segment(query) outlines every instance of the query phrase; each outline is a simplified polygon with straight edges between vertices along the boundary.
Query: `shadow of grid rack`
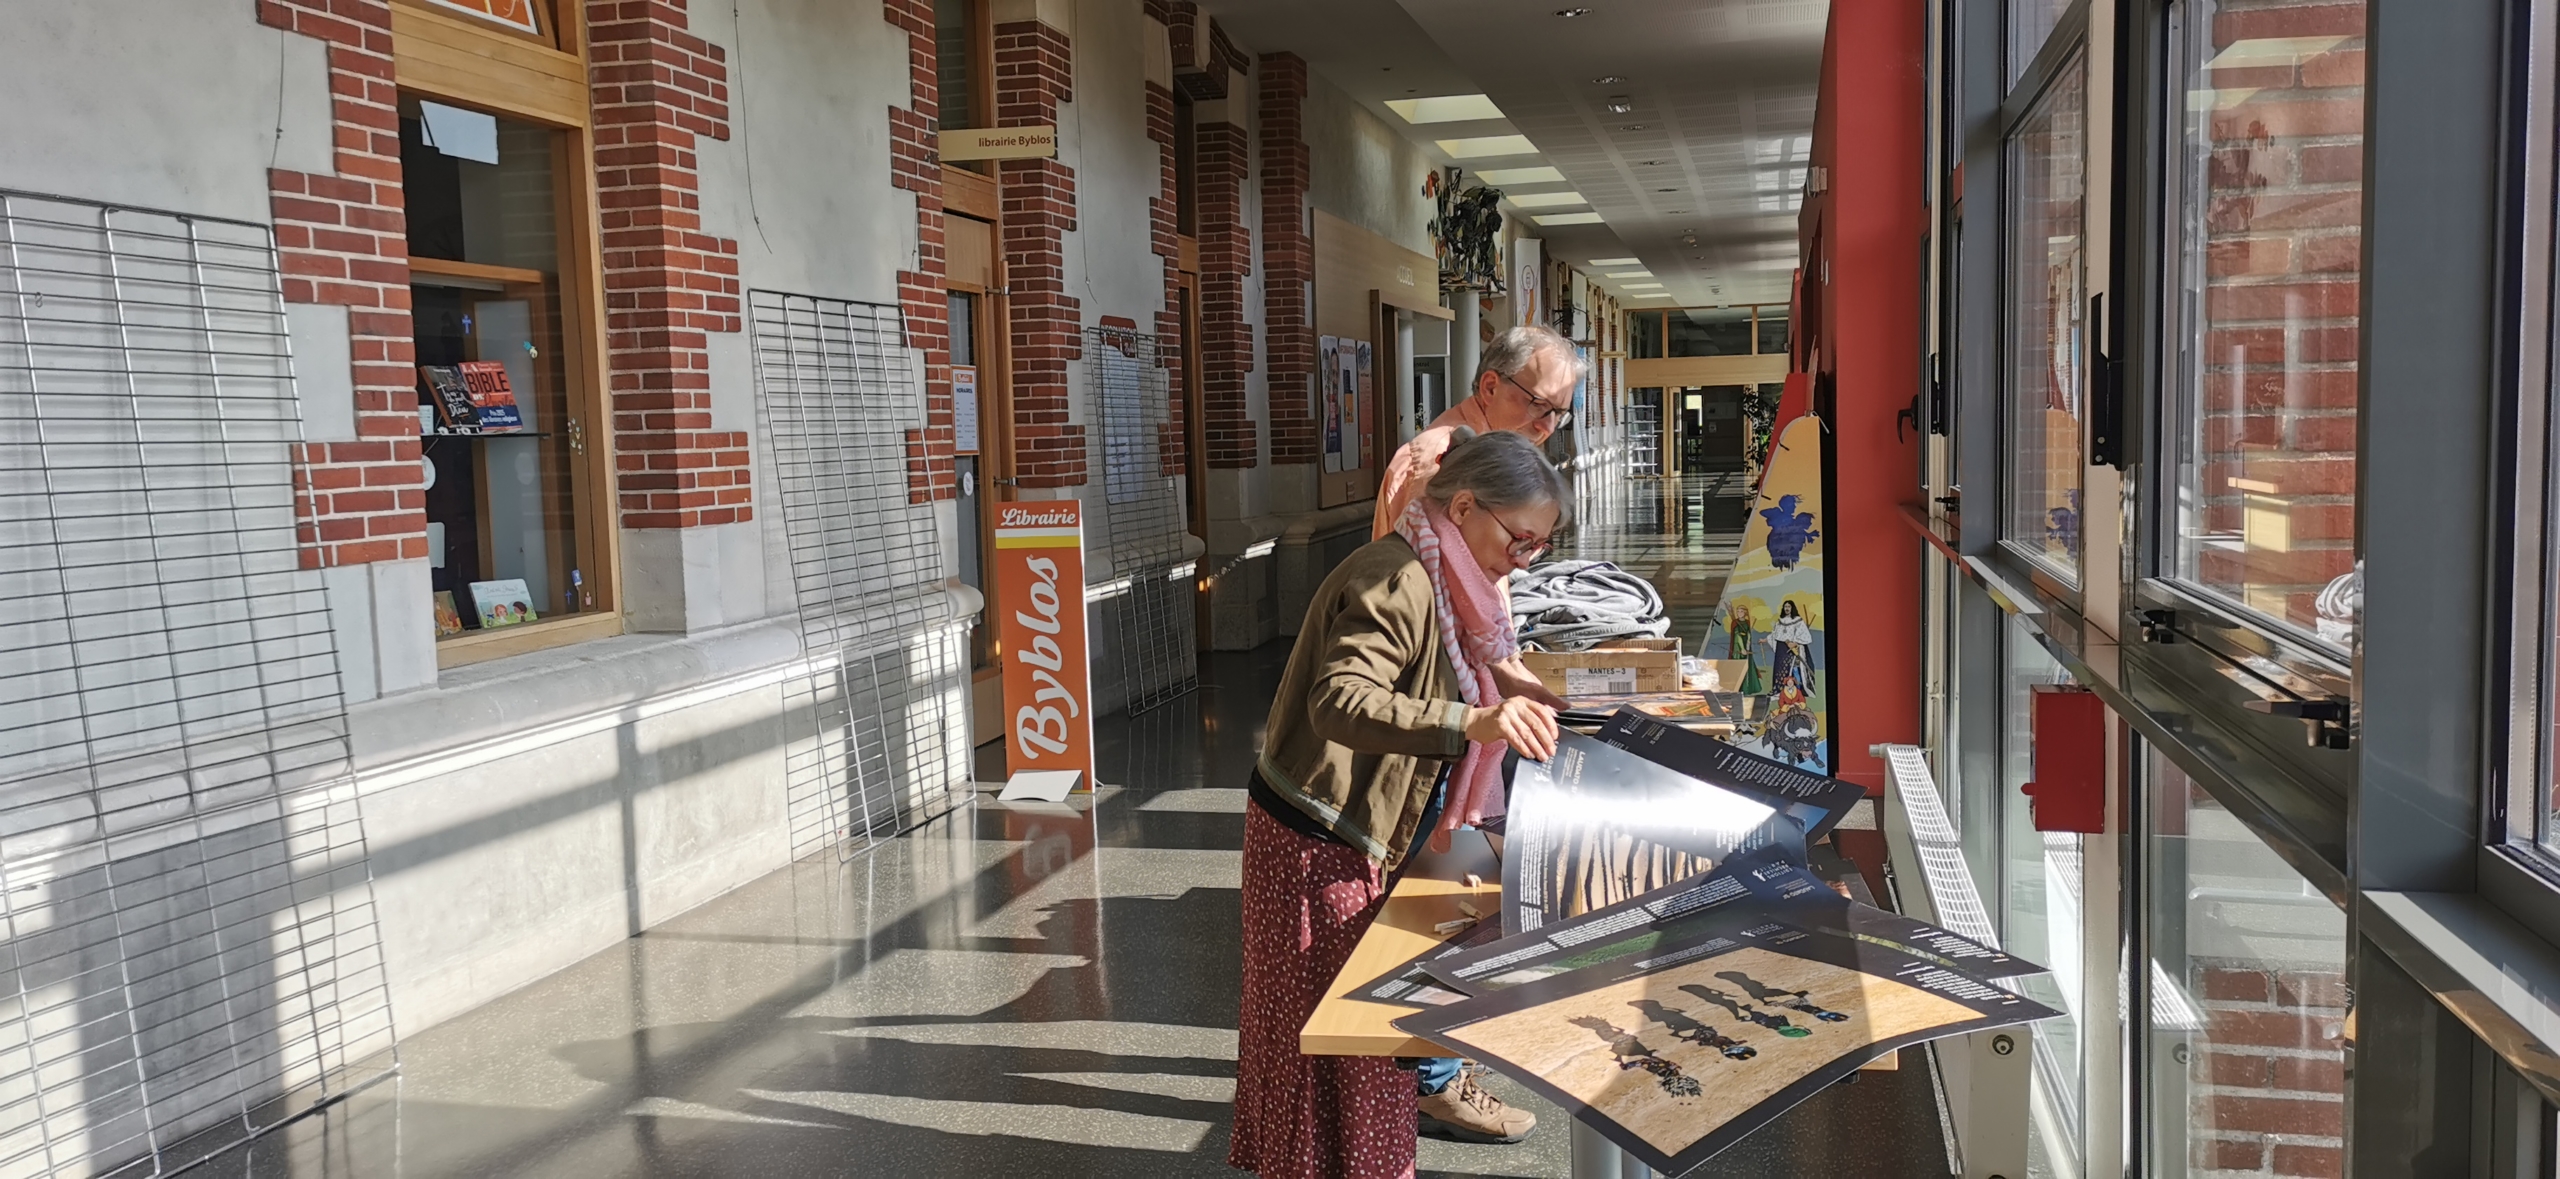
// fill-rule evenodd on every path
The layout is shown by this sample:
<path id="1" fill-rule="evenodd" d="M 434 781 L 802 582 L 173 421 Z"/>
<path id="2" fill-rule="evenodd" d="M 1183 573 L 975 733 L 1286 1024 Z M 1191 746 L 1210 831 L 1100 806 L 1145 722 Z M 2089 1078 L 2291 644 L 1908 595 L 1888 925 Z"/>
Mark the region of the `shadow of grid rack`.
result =
<path id="1" fill-rule="evenodd" d="M 1120 671 L 1127 690 L 1127 711 L 1134 716 L 1198 688 L 1192 579 L 1196 564 L 1186 545 L 1187 525 L 1165 445 L 1175 428 L 1170 419 L 1169 385 L 1154 336 L 1116 328 L 1088 327 L 1084 350 L 1101 423 L 1110 578 L 1103 591 L 1119 603 L 1117 626 Z"/>
<path id="2" fill-rule="evenodd" d="M 154 1175 L 178 1169 L 390 1074 L 397 1061 L 334 639 L 321 572 L 299 567 L 292 458 L 302 433 L 272 241 L 261 226 L 0 192 L 0 912 L 8 923 L 0 967 L 0 1175 Z"/>
<path id="3" fill-rule="evenodd" d="M 760 291 L 750 292 L 759 398 L 774 465 L 807 669 L 784 685 L 791 735 L 786 754 L 788 814 L 795 857 L 834 845 L 847 857 L 948 812 L 970 797 L 967 628 L 944 584 L 942 546 L 931 500 L 915 492 L 922 473 L 911 466 L 926 417 L 917 356 L 905 346 L 899 307 Z"/>

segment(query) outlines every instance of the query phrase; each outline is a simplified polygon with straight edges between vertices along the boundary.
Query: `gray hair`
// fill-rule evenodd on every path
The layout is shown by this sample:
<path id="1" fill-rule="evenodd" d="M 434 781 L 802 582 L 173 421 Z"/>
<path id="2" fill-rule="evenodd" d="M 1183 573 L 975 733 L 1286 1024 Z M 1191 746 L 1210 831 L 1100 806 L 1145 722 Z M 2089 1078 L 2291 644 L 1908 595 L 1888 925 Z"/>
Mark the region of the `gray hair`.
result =
<path id="1" fill-rule="evenodd" d="M 1541 352 L 1552 352 L 1571 368 L 1578 382 L 1589 374 L 1589 365 L 1572 342 L 1550 328 L 1536 325 L 1511 327 L 1499 333 L 1484 347 L 1471 389 L 1481 387 L 1483 374 L 1492 373 L 1504 378 L 1515 378 Z"/>
<path id="2" fill-rule="evenodd" d="M 1455 439 L 1423 491 L 1428 499 L 1445 507 L 1459 491 L 1473 492 L 1477 502 L 1492 510 L 1544 504 L 1554 504 L 1560 512 L 1557 525 L 1560 530 L 1571 517 L 1571 502 L 1563 474 L 1547 459 L 1539 445 L 1510 430 L 1478 434 L 1462 426 L 1455 428 Z"/>

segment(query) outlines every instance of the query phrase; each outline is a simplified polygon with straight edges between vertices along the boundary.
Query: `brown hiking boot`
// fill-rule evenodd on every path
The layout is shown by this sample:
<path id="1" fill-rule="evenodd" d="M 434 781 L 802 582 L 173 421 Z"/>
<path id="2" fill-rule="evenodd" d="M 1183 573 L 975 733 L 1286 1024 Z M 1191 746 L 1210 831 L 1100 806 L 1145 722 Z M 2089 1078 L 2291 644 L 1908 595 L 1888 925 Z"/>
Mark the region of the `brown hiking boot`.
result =
<path id="1" fill-rule="evenodd" d="M 1478 1083 L 1474 1068 L 1464 1069 L 1441 1093 L 1418 1097 L 1420 1134 L 1465 1142 L 1502 1144 L 1517 1143 L 1536 1127 L 1536 1115 L 1509 1106 Z"/>

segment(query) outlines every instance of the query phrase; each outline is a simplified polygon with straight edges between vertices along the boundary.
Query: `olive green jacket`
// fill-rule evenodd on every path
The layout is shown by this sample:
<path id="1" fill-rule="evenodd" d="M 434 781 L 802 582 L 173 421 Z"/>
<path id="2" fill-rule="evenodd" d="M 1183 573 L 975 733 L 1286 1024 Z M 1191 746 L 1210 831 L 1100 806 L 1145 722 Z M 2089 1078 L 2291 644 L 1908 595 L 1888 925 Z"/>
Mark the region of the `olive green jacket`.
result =
<path id="1" fill-rule="evenodd" d="M 1267 720 L 1258 773 L 1272 791 L 1324 825 L 1342 839 L 1393 871 L 1412 846 L 1442 764 L 1464 754 L 1466 712 L 1435 621 L 1433 588 L 1422 562 L 1402 537 L 1391 535 L 1354 551 L 1321 585 L 1310 604 Z"/>

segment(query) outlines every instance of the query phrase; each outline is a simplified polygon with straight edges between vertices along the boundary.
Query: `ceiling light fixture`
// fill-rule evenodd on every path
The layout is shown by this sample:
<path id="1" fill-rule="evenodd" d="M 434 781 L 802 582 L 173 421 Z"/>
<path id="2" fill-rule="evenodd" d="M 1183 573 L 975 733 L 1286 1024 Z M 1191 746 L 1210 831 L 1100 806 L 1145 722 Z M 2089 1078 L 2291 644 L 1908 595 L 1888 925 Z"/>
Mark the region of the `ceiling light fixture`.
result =
<path id="1" fill-rule="evenodd" d="M 1603 223 L 1604 218 L 1598 212 L 1575 212 L 1571 213 L 1532 216 L 1536 223 L 1542 226 L 1593 224 Z"/>
<path id="2" fill-rule="evenodd" d="M 1438 140 L 1434 144 L 1452 159 L 1465 159 L 1536 154 L 1537 150 L 1527 137 L 1520 135 L 1509 135 Z"/>
<path id="3" fill-rule="evenodd" d="M 1407 123 L 1415 125 L 1460 121 L 1502 119 L 1505 114 L 1484 94 L 1458 94 L 1412 99 L 1388 100 L 1384 105 Z"/>
<path id="4" fill-rule="evenodd" d="M 1639 123 L 1635 124 L 1627 124 L 1618 126 L 1616 130 L 1623 132 L 1631 132 L 1647 130 L 1649 125 Z"/>
<path id="5" fill-rule="evenodd" d="M 1627 114 L 1632 112 L 1633 108 L 1632 101 L 1626 96 L 1611 96 L 1604 105 L 1604 109 L 1613 114 Z"/>
<path id="6" fill-rule="evenodd" d="M 1588 203 L 1580 192 L 1565 191 L 1550 193 L 1506 193 L 1505 197 L 1516 206 L 1524 209 L 1547 208 L 1582 205 Z"/>
<path id="7" fill-rule="evenodd" d="M 1591 10 L 1585 7 L 1575 7 L 1555 10 L 1554 15 L 1560 18 L 1576 18 L 1590 14 Z"/>
<path id="8" fill-rule="evenodd" d="M 1605 75 L 1591 79 L 1594 85 L 1612 85 L 1623 84 L 1628 79 L 1617 75 Z"/>
<path id="9" fill-rule="evenodd" d="M 1633 257 L 1593 259 L 1587 264 L 1598 267 L 1639 265 L 1640 260 Z"/>
<path id="10" fill-rule="evenodd" d="M 1614 279 L 1645 278 L 1654 277 L 1649 270 L 1641 269 L 1632 270 L 1607 272 L 1606 277 Z"/>
<path id="11" fill-rule="evenodd" d="M 1559 170 L 1551 166 L 1483 170 L 1476 174 L 1479 180 L 1487 184 L 1506 187 L 1531 184 L 1564 182 L 1566 178 Z"/>

